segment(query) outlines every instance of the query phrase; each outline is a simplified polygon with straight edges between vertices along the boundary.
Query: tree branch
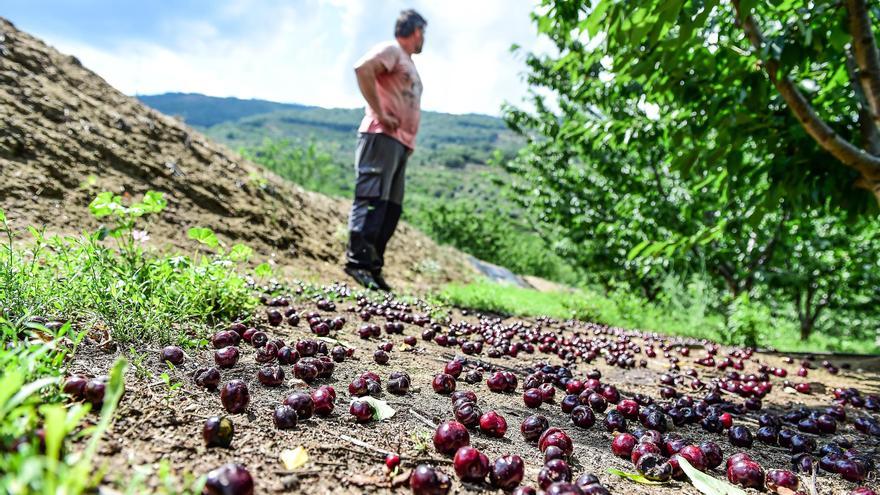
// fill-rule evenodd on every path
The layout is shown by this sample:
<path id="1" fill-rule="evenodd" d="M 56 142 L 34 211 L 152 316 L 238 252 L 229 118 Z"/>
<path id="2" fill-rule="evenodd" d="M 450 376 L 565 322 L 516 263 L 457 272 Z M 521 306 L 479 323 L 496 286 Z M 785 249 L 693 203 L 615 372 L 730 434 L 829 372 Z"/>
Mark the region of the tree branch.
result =
<path id="1" fill-rule="evenodd" d="M 880 56 L 873 32 L 867 6 L 865 0 L 846 0 L 850 33 L 853 39 L 852 45 L 855 58 L 859 68 L 859 81 L 867 101 L 874 125 L 880 128 Z"/>
<path id="2" fill-rule="evenodd" d="M 815 111 L 812 106 L 788 76 L 779 77 L 779 60 L 772 58 L 761 61 L 771 82 L 777 89 L 793 113 L 801 123 L 807 133 L 822 147 L 845 165 L 858 171 L 862 177 L 856 184 L 872 191 L 880 203 L 880 156 L 874 156 L 859 148 L 837 134 Z M 753 16 L 749 14 L 742 20 L 741 25 L 755 52 L 760 53 L 765 43 L 762 33 Z M 739 0 L 731 0 L 735 10 L 737 19 L 742 18 Z"/>
<path id="3" fill-rule="evenodd" d="M 728 287 L 728 289 L 734 297 L 738 296 L 739 292 L 739 285 L 736 280 L 733 273 L 732 269 L 728 267 L 726 263 L 720 261 L 715 267 L 716 271 L 720 274 L 725 281 Z"/>
<path id="4" fill-rule="evenodd" d="M 856 63 L 851 53 L 847 53 L 846 58 L 846 64 L 848 73 L 850 77 L 850 85 L 852 88 L 859 106 L 858 114 L 860 129 L 863 141 L 863 147 L 874 155 L 880 155 L 880 128 L 876 125 L 863 89 L 859 81 L 859 71 Z"/>

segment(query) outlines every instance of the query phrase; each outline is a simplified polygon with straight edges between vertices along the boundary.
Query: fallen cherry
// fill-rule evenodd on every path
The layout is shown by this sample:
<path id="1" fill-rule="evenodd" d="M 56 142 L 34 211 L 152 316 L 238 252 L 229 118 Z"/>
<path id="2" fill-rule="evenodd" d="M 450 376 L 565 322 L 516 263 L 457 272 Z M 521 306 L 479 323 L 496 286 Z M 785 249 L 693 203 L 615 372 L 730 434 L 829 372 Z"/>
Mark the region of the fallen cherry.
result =
<path id="1" fill-rule="evenodd" d="M 273 413 L 273 422 L 277 429 L 289 429 L 296 426 L 298 419 L 295 408 L 291 407 L 290 405 L 277 405 Z"/>
<path id="2" fill-rule="evenodd" d="M 206 477 L 203 494 L 206 495 L 252 495 L 254 491 L 254 485 L 252 477 L 245 467 L 239 464 L 227 464 L 209 472 Z"/>
<path id="3" fill-rule="evenodd" d="M 500 438 L 504 436 L 507 430 L 507 424 L 505 419 L 495 411 L 488 411 L 480 417 L 480 430 L 484 433 L 492 437 Z"/>
<path id="4" fill-rule="evenodd" d="M 488 457 L 474 448 L 469 446 L 463 446 L 456 451 L 453 461 L 455 472 L 463 481 L 476 482 L 481 482 L 488 475 L 490 467 Z"/>
<path id="5" fill-rule="evenodd" d="M 798 491 L 799 481 L 797 475 L 790 471 L 786 470 L 773 469 L 766 472 L 765 487 L 772 492 L 778 492 L 777 488 L 785 488 L 794 492 Z"/>
<path id="6" fill-rule="evenodd" d="M 257 374 L 258 381 L 265 386 L 274 387 L 281 385 L 284 380 L 284 370 L 279 366 L 265 366 L 259 370 Z"/>
<path id="7" fill-rule="evenodd" d="M 661 455 L 653 453 L 646 453 L 640 457 L 636 463 L 636 470 L 646 478 L 652 481 L 666 482 L 672 477 L 672 467 L 669 463 L 665 461 Z"/>
<path id="8" fill-rule="evenodd" d="M 221 377 L 219 370 L 213 367 L 210 368 L 204 368 L 197 370 L 194 374 L 194 380 L 196 384 L 209 390 L 215 390 L 219 384 Z"/>
<path id="9" fill-rule="evenodd" d="M 493 486 L 505 490 L 511 490 L 521 483 L 524 475 L 524 464 L 521 458 L 516 455 L 505 455 L 497 459 L 493 464 L 490 473 L 490 480 Z"/>
<path id="10" fill-rule="evenodd" d="M 520 430 L 524 439 L 530 442 L 536 442 L 544 431 L 549 428 L 549 423 L 546 417 L 539 415 L 534 415 L 525 418 L 521 424 Z"/>
<path id="11" fill-rule="evenodd" d="M 704 455 L 706 469 L 713 469 L 721 465 L 723 461 L 723 453 L 720 447 L 715 442 L 708 441 L 700 443 L 699 447 Z"/>
<path id="12" fill-rule="evenodd" d="M 432 387 L 436 393 L 443 394 L 450 394 L 455 390 L 456 384 L 455 378 L 451 375 L 444 373 L 442 373 L 435 376 L 432 382 Z"/>
<path id="13" fill-rule="evenodd" d="M 547 490 L 551 484 L 558 483 L 567 483 L 571 481 L 571 470 L 566 462 L 561 459 L 552 459 L 546 462 L 539 472 L 538 477 L 538 484 L 542 489 Z"/>
<path id="14" fill-rule="evenodd" d="M 448 476 L 430 466 L 424 464 L 419 466 L 411 473 L 409 481 L 410 487 L 413 495 L 446 495 L 449 491 L 451 485 Z"/>
<path id="15" fill-rule="evenodd" d="M 295 392 L 284 399 L 283 404 L 293 407 L 297 413 L 298 419 L 303 420 L 311 418 L 314 412 L 314 403 L 311 397 L 308 393 L 300 392 Z"/>
<path id="16" fill-rule="evenodd" d="M 637 442 L 635 437 L 631 434 L 627 433 L 622 433 L 615 436 L 611 444 L 611 449 L 613 454 L 618 457 L 629 459 Z"/>
<path id="17" fill-rule="evenodd" d="M 228 346 L 214 351 L 214 357 L 215 363 L 222 368 L 231 368 L 236 364 L 239 358 L 239 348 L 232 346 Z"/>
<path id="18" fill-rule="evenodd" d="M 470 439 L 469 434 L 465 426 L 457 421 L 450 420 L 440 424 L 436 430 L 433 437 L 433 443 L 437 451 L 446 455 L 452 455 L 460 448 L 469 444 Z"/>
<path id="19" fill-rule="evenodd" d="M 368 402 L 357 400 L 351 402 L 349 410 L 350 414 L 353 415 L 358 422 L 363 423 L 369 422 L 373 418 L 374 411 L 371 405 Z"/>
<path id="20" fill-rule="evenodd" d="M 543 395 L 539 389 L 535 388 L 524 390 L 523 395 L 523 400 L 525 405 L 530 408 L 539 408 L 543 401 Z"/>
<path id="21" fill-rule="evenodd" d="M 207 447 L 219 447 L 228 448 L 231 444 L 234 433 L 234 425 L 228 418 L 215 416 L 207 419 L 203 427 L 203 438 Z"/>
<path id="22" fill-rule="evenodd" d="M 220 394 L 221 401 L 225 409 L 230 413 L 234 414 L 239 413 L 243 413 L 246 409 L 249 403 L 249 392 L 246 384 L 240 380 L 232 380 L 224 385 Z"/>
<path id="23" fill-rule="evenodd" d="M 332 413 L 335 407 L 334 401 L 335 399 L 335 391 L 332 387 L 324 385 L 318 388 L 311 393 L 311 398 L 314 405 L 314 411 L 317 415 L 326 417 Z"/>
<path id="24" fill-rule="evenodd" d="M 165 362 L 171 363 L 173 365 L 177 366 L 181 365 L 184 361 L 184 352 L 180 347 L 176 346 L 165 346 L 161 352 L 160 361 Z"/>
<path id="25" fill-rule="evenodd" d="M 764 473 L 760 466 L 755 462 L 751 460 L 740 460 L 729 465 L 727 469 L 727 477 L 730 482 L 734 484 L 749 488 L 761 489 L 764 485 Z"/>
<path id="26" fill-rule="evenodd" d="M 592 410 L 585 406 L 577 406 L 571 411 L 570 416 L 572 423 L 580 428 L 586 429 L 592 427 L 595 422 L 595 416 Z"/>

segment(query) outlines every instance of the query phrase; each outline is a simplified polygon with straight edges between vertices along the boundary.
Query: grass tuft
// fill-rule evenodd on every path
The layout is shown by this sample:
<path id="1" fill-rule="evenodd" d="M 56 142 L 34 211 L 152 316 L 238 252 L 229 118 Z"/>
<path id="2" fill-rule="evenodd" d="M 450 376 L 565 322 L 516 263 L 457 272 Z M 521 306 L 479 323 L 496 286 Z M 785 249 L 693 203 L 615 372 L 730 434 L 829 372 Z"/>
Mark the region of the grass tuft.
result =
<path id="1" fill-rule="evenodd" d="M 7 242 L 0 246 L 0 313 L 8 321 L 26 320 L 35 317 L 76 322 L 78 328 L 108 329 L 112 337 L 119 342 L 146 341 L 151 343 L 190 345 L 204 339 L 213 326 L 249 313 L 256 304 L 246 279 L 236 269 L 251 256 L 251 249 L 238 244 L 228 251 L 223 249 L 210 229 L 190 229 L 190 237 L 196 241 L 192 255 L 157 255 L 142 248 L 147 233 L 136 225 L 146 213 L 136 205 L 126 206 L 100 195 L 102 212 L 111 212 L 111 224 L 95 233 L 73 237 L 45 236 L 40 230 L 30 229 L 32 242 L 13 242 L 17 233 L 11 231 L 4 217 L 0 223 L 0 234 L 5 234 Z M 165 205 L 153 196 L 154 208 L 150 213 L 158 213 Z M 199 247 L 210 250 L 210 254 L 201 254 Z"/>

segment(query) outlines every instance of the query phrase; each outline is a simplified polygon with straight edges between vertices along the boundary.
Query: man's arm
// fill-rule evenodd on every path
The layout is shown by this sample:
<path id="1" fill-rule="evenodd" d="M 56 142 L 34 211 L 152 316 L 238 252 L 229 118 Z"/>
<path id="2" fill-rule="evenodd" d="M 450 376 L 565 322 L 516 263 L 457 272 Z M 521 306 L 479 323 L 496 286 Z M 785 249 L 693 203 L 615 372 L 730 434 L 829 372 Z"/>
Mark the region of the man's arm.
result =
<path id="1" fill-rule="evenodd" d="M 359 88 L 367 103 L 375 112 L 380 123 L 388 131 L 393 132 L 399 125 L 399 121 L 395 116 L 386 114 L 380 103 L 376 89 L 376 79 L 378 75 L 388 71 L 380 60 L 374 58 L 364 62 L 355 69 Z"/>

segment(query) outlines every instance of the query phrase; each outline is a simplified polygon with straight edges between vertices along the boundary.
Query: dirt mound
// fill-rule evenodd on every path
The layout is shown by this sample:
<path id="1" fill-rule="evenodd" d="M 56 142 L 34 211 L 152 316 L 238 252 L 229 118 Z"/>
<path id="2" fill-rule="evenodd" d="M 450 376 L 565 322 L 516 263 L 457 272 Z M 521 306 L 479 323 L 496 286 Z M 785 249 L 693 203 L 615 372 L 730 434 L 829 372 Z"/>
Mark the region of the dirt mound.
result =
<path id="1" fill-rule="evenodd" d="M 17 228 L 45 225 L 54 232 L 77 232 L 99 226 L 86 207 L 100 190 L 138 197 L 149 189 L 164 192 L 170 207 L 148 228 L 153 244 L 192 250 L 193 242 L 186 239 L 186 230 L 194 226 L 211 227 L 225 243 L 242 242 L 252 247 L 262 260 L 272 258 L 285 274 L 322 281 L 344 277 L 341 268 L 348 203 L 301 189 L 243 158 L 178 121 L 146 107 L 136 99 L 123 94 L 83 66 L 74 56 L 64 55 L 0 17 L 0 204 Z M 389 247 L 387 275 L 391 282 L 408 288 L 426 287 L 470 277 L 474 272 L 461 252 L 439 246 L 408 225 L 402 224 Z"/>

